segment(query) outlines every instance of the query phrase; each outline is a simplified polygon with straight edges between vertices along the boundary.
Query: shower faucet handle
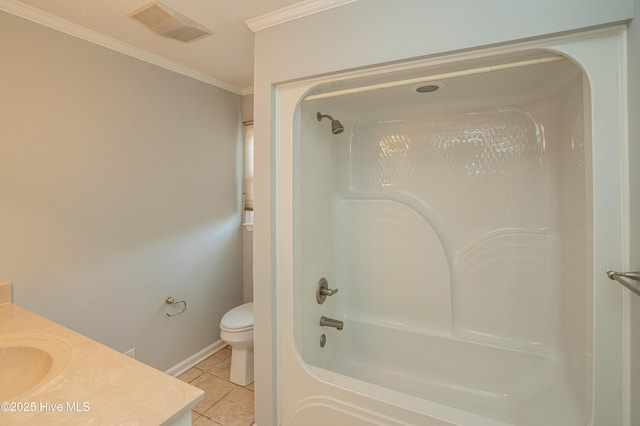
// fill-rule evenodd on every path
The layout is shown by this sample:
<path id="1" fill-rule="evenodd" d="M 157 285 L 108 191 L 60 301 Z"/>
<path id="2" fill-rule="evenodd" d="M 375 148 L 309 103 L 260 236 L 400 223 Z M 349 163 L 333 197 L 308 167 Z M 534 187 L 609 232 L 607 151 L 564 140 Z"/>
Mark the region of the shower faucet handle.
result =
<path id="1" fill-rule="evenodd" d="M 329 289 L 327 280 L 325 278 L 321 278 L 317 285 L 316 296 L 316 300 L 318 304 L 323 304 L 327 296 L 331 296 L 338 292 L 338 289 Z"/>
<path id="2" fill-rule="evenodd" d="M 329 296 L 333 295 L 338 292 L 338 289 L 321 288 L 320 290 L 320 294 L 322 295 Z"/>

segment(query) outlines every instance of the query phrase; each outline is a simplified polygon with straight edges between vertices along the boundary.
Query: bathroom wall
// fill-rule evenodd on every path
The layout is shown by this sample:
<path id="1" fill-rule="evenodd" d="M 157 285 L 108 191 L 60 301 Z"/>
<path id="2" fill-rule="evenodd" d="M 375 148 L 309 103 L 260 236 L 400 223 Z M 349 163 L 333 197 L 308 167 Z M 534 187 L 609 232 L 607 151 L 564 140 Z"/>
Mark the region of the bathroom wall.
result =
<path id="1" fill-rule="evenodd" d="M 631 256 L 629 264 L 629 270 L 640 269 L 640 213 L 640 166 L 640 120 L 640 82 L 637 77 L 640 73 L 640 22 L 635 18 L 629 26 L 628 37 L 628 56 L 629 120 L 629 173 L 631 209 L 632 214 L 630 214 L 631 224 L 630 234 Z M 630 294 L 631 302 L 631 325 L 629 329 L 631 340 L 631 403 L 632 411 L 630 425 L 640 424 L 640 298 Z M 640 0 L 634 0 L 634 6 L 636 14 L 640 13 Z"/>
<path id="2" fill-rule="evenodd" d="M 478 47 L 626 21 L 633 16 L 633 0 L 581 0 L 524 2 L 449 0 L 406 0 L 401 3 L 382 0 L 369 0 L 351 3 L 334 9 L 257 31 L 255 45 L 256 174 L 256 220 L 254 240 L 254 271 L 256 371 L 256 424 L 263 426 L 276 423 L 276 396 L 274 330 L 275 307 L 274 244 L 273 238 L 274 210 L 272 186 L 274 129 L 271 124 L 275 118 L 273 107 L 275 101 L 274 86 L 281 82 L 345 70 Z M 285 57 L 291 60 L 273 60 Z"/>
<path id="3" fill-rule="evenodd" d="M 14 302 L 123 352 L 135 347 L 137 358 L 163 371 L 219 340 L 219 321 L 226 311 L 242 302 L 241 161 L 241 96 L 206 84 L 10 15 L 0 12 L 2 65 L 0 76 L 0 281 L 14 281 Z M 166 295 L 188 302 L 186 313 L 171 319 L 165 315 L 179 310 L 164 303 Z"/>

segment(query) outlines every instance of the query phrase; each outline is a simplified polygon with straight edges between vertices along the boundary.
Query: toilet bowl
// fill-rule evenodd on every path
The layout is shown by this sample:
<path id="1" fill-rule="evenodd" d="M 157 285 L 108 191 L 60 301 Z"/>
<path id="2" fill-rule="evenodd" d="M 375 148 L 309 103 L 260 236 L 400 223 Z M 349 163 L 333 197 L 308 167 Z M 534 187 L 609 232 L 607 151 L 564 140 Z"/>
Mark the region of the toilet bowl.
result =
<path id="1" fill-rule="evenodd" d="M 254 364 L 253 363 L 253 328 L 254 324 L 253 309 L 253 302 L 249 302 L 232 309 L 224 315 L 220 323 L 220 338 L 232 347 L 232 351 L 230 377 L 230 381 L 241 386 L 246 386 L 253 381 Z"/>

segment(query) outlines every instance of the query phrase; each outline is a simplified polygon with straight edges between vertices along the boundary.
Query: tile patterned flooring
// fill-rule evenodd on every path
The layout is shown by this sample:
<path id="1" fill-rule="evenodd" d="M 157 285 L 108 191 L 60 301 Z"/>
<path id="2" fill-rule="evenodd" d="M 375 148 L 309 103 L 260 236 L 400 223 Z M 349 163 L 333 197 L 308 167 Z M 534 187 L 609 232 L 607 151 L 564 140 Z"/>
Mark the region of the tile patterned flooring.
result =
<path id="1" fill-rule="evenodd" d="M 192 426 L 252 426 L 254 421 L 254 399 L 253 382 L 245 387 L 239 386 L 229 381 L 229 375 L 231 356 L 231 348 L 227 346 L 179 376 L 178 378 L 205 391 L 204 399 L 194 406 L 192 412 Z"/>

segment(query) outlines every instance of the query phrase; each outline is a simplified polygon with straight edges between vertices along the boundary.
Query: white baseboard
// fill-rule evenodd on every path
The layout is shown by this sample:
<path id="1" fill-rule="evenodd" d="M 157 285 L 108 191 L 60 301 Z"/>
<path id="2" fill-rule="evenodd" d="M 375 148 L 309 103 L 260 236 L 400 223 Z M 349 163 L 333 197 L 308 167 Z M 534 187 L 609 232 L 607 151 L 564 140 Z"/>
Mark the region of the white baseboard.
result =
<path id="1" fill-rule="evenodd" d="M 208 357 L 222 349 L 226 346 L 226 343 L 219 339 L 210 345 L 206 347 L 165 371 L 169 375 L 176 377 L 198 364 Z"/>

